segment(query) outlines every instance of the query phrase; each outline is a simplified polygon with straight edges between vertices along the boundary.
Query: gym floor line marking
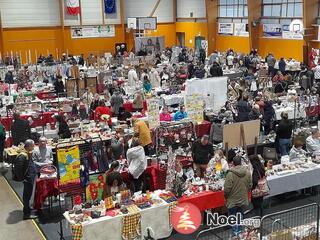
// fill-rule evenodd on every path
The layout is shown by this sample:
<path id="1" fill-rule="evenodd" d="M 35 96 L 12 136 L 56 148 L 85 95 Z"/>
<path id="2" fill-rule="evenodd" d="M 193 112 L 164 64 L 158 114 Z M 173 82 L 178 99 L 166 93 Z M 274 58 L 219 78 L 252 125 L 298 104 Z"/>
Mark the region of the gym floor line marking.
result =
<path id="1" fill-rule="evenodd" d="M 23 205 L 23 204 L 20 199 L 16 192 L 14 191 L 12 187 L 4 176 L 3 177 L 3 178 L 6 183 L 9 187 L 12 192 L 20 204 L 22 207 Z M 36 223 L 34 219 L 31 220 L 34 225 L 35 226 L 37 230 L 40 234 L 43 240 L 47 240 L 42 231 L 39 227 L 37 223 Z"/>

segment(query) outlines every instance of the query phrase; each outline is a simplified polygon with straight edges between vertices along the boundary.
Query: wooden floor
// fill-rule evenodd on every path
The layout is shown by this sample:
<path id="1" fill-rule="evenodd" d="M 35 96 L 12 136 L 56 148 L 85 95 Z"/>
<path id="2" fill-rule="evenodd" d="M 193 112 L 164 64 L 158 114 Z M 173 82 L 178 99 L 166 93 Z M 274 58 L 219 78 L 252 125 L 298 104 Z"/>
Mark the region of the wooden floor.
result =
<path id="1" fill-rule="evenodd" d="M 38 230 L 34 222 L 30 220 L 23 221 L 22 203 L 20 201 L 16 196 L 4 177 L 0 173 L 0 240 L 41 240 L 45 239 Z"/>

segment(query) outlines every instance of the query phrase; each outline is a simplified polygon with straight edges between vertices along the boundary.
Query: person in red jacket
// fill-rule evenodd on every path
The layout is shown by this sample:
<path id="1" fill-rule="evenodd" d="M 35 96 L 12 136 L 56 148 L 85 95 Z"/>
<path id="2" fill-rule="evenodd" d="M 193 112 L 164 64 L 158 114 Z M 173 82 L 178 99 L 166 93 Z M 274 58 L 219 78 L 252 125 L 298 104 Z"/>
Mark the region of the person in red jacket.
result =
<path id="1" fill-rule="evenodd" d="M 105 120 L 101 118 L 103 114 L 104 115 L 109 115 L 108 124 L 110 127 L 112 124 L 112 119 L 111 121 L 112 114 L 111 109 L 105 105 L 105 101 L 104 100 L 100 100 L 99 105 L 95 110 L 94 116 L 94 120 L 97 122 L 97 121 L 101 122 Z"/>

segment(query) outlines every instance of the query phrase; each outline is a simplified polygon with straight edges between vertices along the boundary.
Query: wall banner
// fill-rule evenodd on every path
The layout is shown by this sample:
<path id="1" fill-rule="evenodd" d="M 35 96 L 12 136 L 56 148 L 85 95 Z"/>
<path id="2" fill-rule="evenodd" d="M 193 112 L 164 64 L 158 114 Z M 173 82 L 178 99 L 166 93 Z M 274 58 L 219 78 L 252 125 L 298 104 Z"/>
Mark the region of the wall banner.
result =
<path id="1" fill-rule="evenodd" d="M 91 26 L 75 27 L 71 27 L 71 37 L 75 39 L 84 38 L 98 38 L 115 37 L 115 26 L 113 25 L 106 25 L 104 26 Z"/>

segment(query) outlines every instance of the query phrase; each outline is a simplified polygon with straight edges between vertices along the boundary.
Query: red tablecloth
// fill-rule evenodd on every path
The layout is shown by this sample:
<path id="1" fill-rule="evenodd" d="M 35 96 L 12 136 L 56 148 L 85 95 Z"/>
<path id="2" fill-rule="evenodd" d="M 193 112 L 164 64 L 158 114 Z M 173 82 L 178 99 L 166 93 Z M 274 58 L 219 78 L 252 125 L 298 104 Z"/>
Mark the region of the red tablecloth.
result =
<path id="1" fill-rule="evenodd" d="M 208 191 L 200 193 L 194 194 L 190 196 L 185 196 L 181 197 L 178 201 L 178 203 L 190 203 L 198 207 L 200 211 L 204 211 L 209 209 L 213 209 L 225 206 L 224 196 L 224 192 L 222 191 L 217 192 L 209 191 Z"/>
<path id="2" fill-rule="evenodd" d="M 33 119 L 33 123 L 32 123 L 31 127 L 35 127 L 44 126 L 48 123 L 56 122 L 55 121 L 53 117 L 54 113 L 55 112 L 44 112 L 37 118 Z M 11 116 L 9 117 L 2 117 L 2 121 L 1 121 L 6 130 L 6 131 L 10 131 L 13 121 L 13 117 Z M 25 115 L 21 115 L 21 118 L 27 120 L 27 119 L 32 116 L 28 114 L 23 114 Z"/>
<path id="3" fill-rule="evenodd" d="M 320 113 L 320 105 L 318 105 L 316 106 L 307 107 L 305 108 L 306 114 L 308 117 L 318 116 Z"/>
<path id="4" fill-rule="evenodd" d="M 145 173 L 148 178 L 149 175 L 150 179 L 149 184 L 151 192 L 152 191 L 154 191 L 158 189 L 164 189 L 165 187 L 166 170 L 161 168 L 157 166 L 148 166 L 145 172 Z M 122 177 L 124 182 L 128 184 L 130 183 L 130 179 L 129 172 L 125 172 L 127 171 L 121 173 Z"/>
<path id="5" fill-rule="evenodd" d="M 40 91 L 42 92 L 37 92 L 36 95 L 36 97 L 40 99 L 40 100 L 53 99 L 57 98 L 57 94 L 53 91 Z"/>
<path id="6" fill-rule="evenodd" d="M 178 198 L 178 203 L 190 203 L 198 207 L 200 211 L 204 211 L 206 210 L 219 208 L 225 206 L 224 191 L 212 192 L 214 191 L 205 191 L 203 192 L 194 194 L 188 197 L 189 196 L 184 196 L 179 199 Z M 248 193 L 248 198 L 251 199 L 251 193 L 252 192 Z"/>
<path id="7" fill-rule="evenodd" d="M 209 135 L 210 133 L 211 123 L 207 121 L 204 121 L 200 124 L 195 125 L 195 129 L 197 137 L 202 137 L 204 135 Z"/>
<path id="8" fill-rule="evenodd" d="M 134 111 L 133 107 L 133 103 L 129 101 L 128 101 L 124 103 L 123 106 L 128 112 L 132 112 Z M 147 103 L 145 100 L 143 103 L 144 110 L 146 111 L 147 109 Z"/>
<path id="9" fill-rule="evenodd" d="M 42 208 L 43 203 L 47 197 L 56 196 L 59 194 L 58 182 L 57 178 L 52 178 L 54 179 L 37 179 L 36 182 L 35 192 L 34 201 L 34 209 L 38 210 Z"/>

